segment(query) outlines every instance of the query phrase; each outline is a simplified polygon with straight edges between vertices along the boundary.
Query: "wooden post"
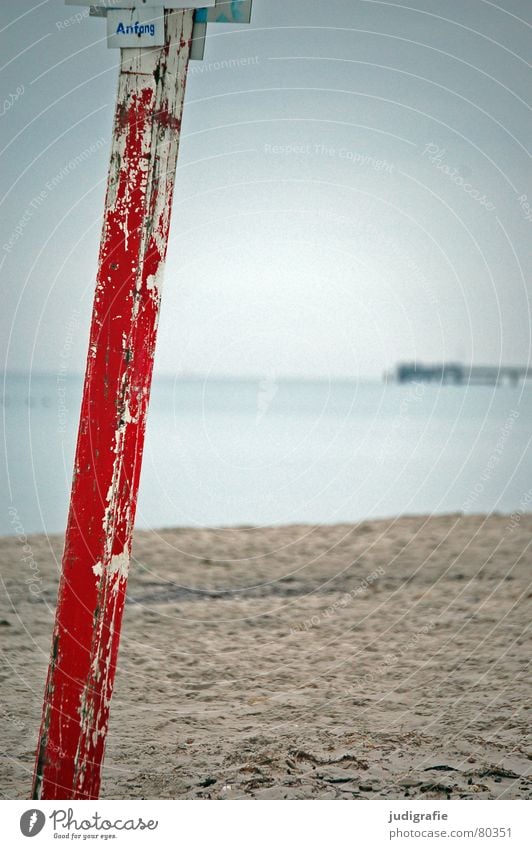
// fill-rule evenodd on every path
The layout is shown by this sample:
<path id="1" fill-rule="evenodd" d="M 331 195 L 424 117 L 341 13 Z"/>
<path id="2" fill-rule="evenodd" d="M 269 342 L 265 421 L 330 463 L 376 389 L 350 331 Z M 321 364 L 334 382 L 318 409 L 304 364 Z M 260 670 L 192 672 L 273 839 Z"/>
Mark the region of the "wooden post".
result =
<path id="1" fill-rule="evenodd" d="M 166 43 L 163 48 L 122 49 L 118 96 L 97 281 L 59 594 L 32 792 L 33 799 L 97 799 L 115 673 L 130 556 L 168 235 L 193 21 L 193 10 L 165 12 Z"/>

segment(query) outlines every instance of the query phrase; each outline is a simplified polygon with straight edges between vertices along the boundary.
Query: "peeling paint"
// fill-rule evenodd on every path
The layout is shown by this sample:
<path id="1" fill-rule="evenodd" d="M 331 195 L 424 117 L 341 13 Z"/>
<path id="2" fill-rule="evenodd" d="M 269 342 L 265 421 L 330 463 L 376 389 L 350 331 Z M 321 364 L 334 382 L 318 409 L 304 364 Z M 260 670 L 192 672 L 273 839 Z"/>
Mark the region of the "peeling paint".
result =
<path id="1" fill-rule="evenodd" d="M 161 292 L 164 278 L 165 267 L 165 263 L 161 262 L 157 271 L 153 274 L 148 276 L 147 281 L 147 288 L 149 291 L 153 291 L 158 294 Z"/>
<path id="2" fill-rule="evenodd" d="M 125 551 L 120 554 L 112 556 L 109 566 L 109 574 L 112 576 L 118 576 L 122 579 L 127 579 L 129 570 L 130 560 L 129 552 Z"/>

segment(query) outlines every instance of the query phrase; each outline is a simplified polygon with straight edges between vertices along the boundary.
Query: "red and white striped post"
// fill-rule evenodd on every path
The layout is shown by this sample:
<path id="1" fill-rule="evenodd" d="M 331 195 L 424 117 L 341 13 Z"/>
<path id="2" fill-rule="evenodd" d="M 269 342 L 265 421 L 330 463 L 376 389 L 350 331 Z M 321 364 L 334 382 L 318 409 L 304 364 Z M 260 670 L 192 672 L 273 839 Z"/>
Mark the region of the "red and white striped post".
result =
<path id="1" fill-rule="evenodd" d="M 165 11 L 166 42 L 164 47 L 123 49 L 99 264 L 60 587 L 31 798 L 50 799 L 94 799 L 98 796 L 124 604 L 154 355 L 163 274 L 167 245 L 187 71 L 191 45 L 194 10 Z"/>

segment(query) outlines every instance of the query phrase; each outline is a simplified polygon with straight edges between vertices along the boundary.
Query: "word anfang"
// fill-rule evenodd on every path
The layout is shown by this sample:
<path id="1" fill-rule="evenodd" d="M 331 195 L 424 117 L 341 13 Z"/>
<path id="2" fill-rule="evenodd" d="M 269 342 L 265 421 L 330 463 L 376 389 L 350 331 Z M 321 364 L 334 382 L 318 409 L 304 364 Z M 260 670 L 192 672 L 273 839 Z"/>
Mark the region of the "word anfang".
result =
<path id="1" fill-rule="evenodd" d="M 136 35 L 140 36 L 145 35 L 155 36 L 156 29 L 155 24 L 145 24 L 137 21 L 133 24 L 124 25 L 121 21 L 118 25 L 116 31 L 116 35 Z"/>

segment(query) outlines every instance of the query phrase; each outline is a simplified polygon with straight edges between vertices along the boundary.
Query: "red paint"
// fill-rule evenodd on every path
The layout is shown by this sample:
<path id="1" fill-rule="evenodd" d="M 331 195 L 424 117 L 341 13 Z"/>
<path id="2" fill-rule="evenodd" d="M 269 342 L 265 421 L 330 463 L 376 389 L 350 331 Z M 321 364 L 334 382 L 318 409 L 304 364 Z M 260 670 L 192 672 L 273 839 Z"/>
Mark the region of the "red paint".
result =
<path id="1" fill-rule="evenodd" d="M 155 347 L 160 294 L 153 278 L 160 279 L 166 252 L 186 74 L 192 26 L 192 11 L 167 13 L 167 46 L 149 58 L 140 58 L 140 50 L 123 51 L 123 57 L 99 264 L 62 571 L 33 787 L 33 798 L 54 799 L 97 798 L 115 673 L 138 489 Z"/>
<path id="2" fill-rule="evenodd" d="M 156 117 L 160 124 L 165 127 L 170 127 L 180 132 L 181 128 L 181 120 L 180 118 L 169 113 L 168 110 L 160 110 L 155 117 Z"/>

